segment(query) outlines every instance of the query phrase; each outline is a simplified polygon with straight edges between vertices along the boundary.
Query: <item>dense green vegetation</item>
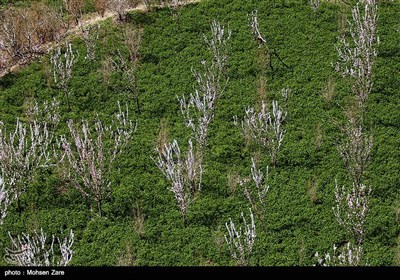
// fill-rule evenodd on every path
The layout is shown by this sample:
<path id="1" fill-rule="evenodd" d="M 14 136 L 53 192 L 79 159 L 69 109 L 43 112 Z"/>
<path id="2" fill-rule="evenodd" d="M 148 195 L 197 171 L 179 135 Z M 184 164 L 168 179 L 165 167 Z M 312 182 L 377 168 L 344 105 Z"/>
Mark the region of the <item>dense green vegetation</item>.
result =
<path id="1" fill-rule="evenodd" d="M 337 123 L 344 123 L 343 109 L 351 94 L 351 87 L 330 65 L 338 59 L 334 46 L 337 41 L 339 18 L 341 14 L 351 17 L 349 6 L 323 2 L 315 15 L 306 1 L 206 0 L 182 8 L 178 16 L 174 16 L 168 8 L 146 13 L 129 13 L 129 24 L 143 29 L 139 66 L 136 73 L 136 86 L 141 108 L 136 131 L 126 150 L 119 159 L 112 178 L 112 198 L 105 203 L 103 217 L 90 210 L 90 202 L 59 179 L 55 170 L 45 170 L 21 198 L 21 212 L 14 203 L 0 230 L 0 253 L 10 244 L 7 233 L 31 232 L 42 227 L 48 233 L 65 234 L 72 228 L 75 234 L 73 265 L 234 265 L 224 240 L 225 224 L 230 218 L 239 221 L 241 211 L 246 211 L 249 206 L 241 187 L 228 184 L 228 174 L 250 175 L 250 159 L 257 147 L 246 145 L 240 127 L 233 125 L 233 116 L 243 119 L 245 106 L 254 106 L 260 102 L 258 90 L 261 68 L 260 51 L 251 34 L 248 14 L 258 8 L 260 27 L 272 47 L 291 69 L 273 60 L 274 71 L 265 67 L 267 101 L 277 96 L 283 87 L 291 88 L 285 127 L 287 131 L 276 167 L 270 169 L 266 209 L 264 219 L 256 218 L 257 237 L 249 265 L 315 265 L 314 252 L 329 252 L 333 245 L 346 242 L 346 235 L 333 216 L 335 178 L 341 184 L 349 184 L 346 171 L 335 146 L 341 138 Z M 400 210 L 400 148 L 400 2 L 379 1 L 378 33 L 381 42 L 374 70 L 374 86 L 367 103 L 367 128 L 374 131 L 374 144 L 371 163 L 367 171 L 365 181 L 372 189 L 364 249 L 369 265 L 398 265 L 400 226 L 396 215 Z M 209 145 L 206 152 L 202 192 L 189 207 L 185 227 L 169 185 L 153 161 L 158 133 L 162 122 L 167 124 L 169 142 L 176 138 L 186 151 L 190 130 L 185 127 L 176 96 L 193 92 L 195 82 L 190 68 L 199 68 L 201 60 L 210 59 L 202 35 L 210 32 L 209 24 L 214 18 L 232 30 L 228 68 L 229 84 L 217 104 L 214 121 L 210 124 Z M 109 84 L 105 84 L 101 71 L 101 61 L 120 48 L 123 53 L 127 53 L 122 44 L 121 27 L 108 19 L 102 24 L 95 63 L 84 60 L 85 46 L 80 38 L 74 39 L 73 44 L 80 54 L 72 81 L 71 112 L 63 101 L 60 134 L 67 132 L 66 120 L 94 117 L 97 113 L 105 122 L 117 109 L 117 100 L 130 101 L 131 112 L 135 112 L 135 106 L 118 74 L 111 75 Z M 40 102 L 62 95 L 52 85 L 51 67 L 47 55 L 16 73 L 0 78 L 0 120 L 11 129 L 18 117 L 25 118 L 25 107 L 34 98 Z M 333 100 L 325 100 L 322 94 L 329 80 L 334 84 Z M 137 230 L 137 210 L 144 214 L 143 230 Z M 0 257 L 0 265 L 6 265 L 4 259 Z M 266 156 L 262 163 L 269 164 Z"/>

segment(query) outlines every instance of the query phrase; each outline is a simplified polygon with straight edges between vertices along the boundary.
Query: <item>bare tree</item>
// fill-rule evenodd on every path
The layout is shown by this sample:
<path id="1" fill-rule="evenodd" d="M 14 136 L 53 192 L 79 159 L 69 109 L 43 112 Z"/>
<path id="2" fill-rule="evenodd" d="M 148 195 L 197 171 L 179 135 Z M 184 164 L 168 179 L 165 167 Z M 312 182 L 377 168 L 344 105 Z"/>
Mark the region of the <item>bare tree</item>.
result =
<path id="1" fill-rule="evenodd" d="M 32 19 L 35 26 L 35 36 L 39 46 L 40 46 L 46 43 L 55 41 L 59 42 L 64 36 L 67 30 L 67 26 L 66 19 L 63 19 L 61 12 L 51 7 L 45 3 L 40 2 L 36 3 L 30 7 L 30 11 L 32 14 Z M 47 51 L 44 48 L 43 51 Z"/>
<path id="2" fill-rule="evenodd" d="M 105 125 L 98 119 L 94 121 L 94 129 L 92 132 L 88 121 L 82 120 L 80 129 L 72 120 L 68 120 L 68 126 L 72 141 L 65 136 L 61 136 L 61 147 L 63 151 L 60 162 L 68 167 L 68 172 L 66 176 L 72 183 L 75 188 L 84 196 L 95 202 L 97 205 L 99 215 L 102 216 L 102 210 L 103 202 L 110 197 L 111 183 L 110 177 L 115 160 L 122 150 L 127 144 L 136 128 L 129 116 L 128 106 L 125 111 L 122 110 L 118 101 L 119 112 L 115 116 L 115 118 L 110 126 Z"/>
<path id="3" fill-rule="evenodd" d="M 256 237 L 256 226 L 254 222 L 253 214 L 250 207 L 249 211 L 250 213 L 250 223 L 248 225 L 242 211 L 241 215 L 243 222 L 243 230 L 241 226 L 237 229 L 234 223 L 230 217 L 229 222 L 229 226 L 227 222 L 225 225 L 229 235 L 225 235 L 225 240 L 231 253 L 231 257 L 237 261 L 238 265 L 243 266 L 248 264 L 248 258 L 251 254 Z"/>
<path id="4" fill-rule="evenodd" d="M 127 48 L 129 52 L 129 61 L 134 64 L 138 62 L 139 56 L 139 49 L 141 42 L 143 31 L 143 29 L 137 28 L 130 28 L 126 27 L 124 30 L 124 37 L 125 45 Z"/>
<path id="5" fill-rule="evenodd" d="M 368 213 L 369 209 L 368 202 L 369 196 L 371 192 L 371 188 L 369 188 L 364 185 L 356 186 L 353 184 L 352 190 L 344 187 L 339 188 L 336 181 L 335 183 L 335 193 L 336 205 L 333 209 L 336 218 L 339 224 L 349 233 L 353 236 L 355 240 L 357 245 L 362 245 L 364 241 L 365 233 L 365 227 L 366 217 Z"/>
<path id="6" fill-rule="evenodd" d="M 21 60 L 25 60 L 31 56 L 33 50 L 38 49 L 33 37 L 35 33 L 36 25 L 35 27 L 34 22 L 32 19 L 32 13 L 29 12 L 29 9 L 21 8 L 10 8 L 2 12 L 1 17 L 1 37 L 3 41 L 3 44 L 10 57 L 16 59 Z"/>
<path id="7" fill-rule="evenodd" d="M 1 11 L 0 20 L 0 35 L 1 49 L 7 53 L 9 58 L 20 64 L 26 63 L 33 57 L 46 51 L 47 50 L 43 47 L 45 43 L 61 39 L 67 28 L 59 12 L 44 3 L 37 3 L 31 7 L 11 7 Z"/>
<path id="8" fill-rule="evenodd" d="M 254 10 L 251 14 L 251 22 L 252 34 L 257 41 L 259 45 L 259 49 L 261 47 L 263 43 L 267 45 L 267 41 L 263 36 L 260 31 L 260 29 L 258 19 L 258 10 Z"/>
<path id="9" fill-rule="evenodd" d="M 339 55 L 339 59 L 335 66 L 335 70 L 341 73 L 344 77 L 348 76 L 352 77 L 354 82 L 352 89 L 358 103 L 360 109 L 364 111 L 365 103 L 372 88 L 372 71 L 374 62 L 377 55 L 376 45 L 379 44 L 379 39 L 376 34 L 377 22 L 378 15 L 377 14 L 378 9 L 376 0 L 367 0 L 363 3 L 359 1 L 352 10 L 352 21 L 349 20 L 351 40 L 346 39 L 344 34 L 339 38 L 339 42 L 335 47 Z M 364 11 L 361 14 L 360 5 Z"/>
<path id="10" fill-rule="evenodd" d="M 286 131 L 283 128 L 283 123 L 288 113 L 279 106 L 277 101 L 273 100 L 272 103 L 272 112 L 269 111 L 264 101 L 262 103 L 260 111 L 256 112 L 254 108 L 250 107 L 246 108 L 244 120 L 242 122 L 243 133 L 250 136 L 257 144 L 268 152 L 272 164 L 276 166 L 279 151 Z"/>
<path id="11" fill-rule="evenodd" d="M 134 100 L 136 105 L 136 112 L 139 116 L 141 112 L 138 92 L 136 90 L 136 70 L 137 66 L 135 62 L 133 63 L 130 62 L 126 59 L 124 57 L 118 49 L 118 51 L 116 57 L 112 61 L 113 65 L 113 69 L 115 69 L 121 73 L 124 83 L 125 87 L 130 94 L 129 98 L 130 97 L 133 97 Z"/>
<path id="12" fill-rule="evenodd" d="M 115 68 L 114 65 L 115 64 L 114 61 L 111 56 L 106 56 L 101 62 L 101 67 L 100 65 L 99 71 L 101 74 L 103 78 L 103 83 L 105 86 L 107 90 L 109 88 L 111 76 Z"/>
<path id="13" fill-rule="evenodd" d="M 126 27 L 124 30 L 124 37 L 125 45 L 128 50 L 129 54 L 129 58 L 127 60 L 118 48 L 117 54 L 113 60 L 113 68 L 121 73 L 126 90 L 128 91 L 130 95 L 129 97 L 134 99 L 136 106 L 136 112 L 139 116 L 141 112 L 138 90 L 136 92 L 136 72 L 138 64 L 139 56 L 139 50 L 143 29 L 134 29 Z"/>
<path id="14" fill-rule="evenodd" d="M 12 243 L 11 248 L 6 248 L 6 253 L 5 258 L 8 263 L 19 266 L 67 266 L 71 260 L 73 255 L 72 247 L 74 242 L 74 232 L 71 230 L 69 235 L 62 240 L 58 237 L 52 236 L 50 247 L 47 242 L 47 236 L 41 227 L 40 233 L 34 232 L 33 236 L 23 233 L 14 238 L 8 233 Z M 55 240 L 58 244 L 58 250 L 55 252 Z"/>
<path id="15" fill-rule="evenodd" d="M 267 166 L 265 174 L 262 170 L 258 169 L 257 165 L 253 157 L 251 157 L 251 164 L 252 162 L 251 169 L 252 177 L 254 184 L 255 188 L 249 188 L 245 186 L 244 189 L 244 193 L 250 204 L 257 212 L 258 208 L 258 204 L 259 206 L 264 207 L 266 200 L 266 195 L 269 190 L 269 185 L 267 184 L 268 178 L 268 166 Z"/>
<path id="16" fill-rule="evenodd" d="M 66 49 L 63 55 L 61 52 L 61 47 L 58 47 L 51 57 L 51 62 L 53 69 L 53 77 L 56 87 L 60 89 L 63 93 L 66 99 L 68 108 L 70 110 L 69 96 L 70 92 L 69 84 L 72 77 L 73 71 L 73 67 L 76 62 L 75 54 L 74 54 L 71 43 L 66 43 Z"/>
<path id="17" fill-rule="evenodd" d="M 198 86 L 195 90 L 195 94 L 191 94 L 187 101 L 184 95 L 182 98 L 177 97 L 180 103 L 181 111 L 185 118 L 187 127 L 191 128 L 198 145 L 196 158 L 202 163 L 206 146 L 207 146 L 208 127 L 214 117 L 214 113 L 217 99 L 223 94 L 228 80 L 225 76 L 224 73 L 226 67 L 228 42 L 231 37 L 231 30 L 227 29 L 218 22 L 214 20 L 210 25 L 211 31 L 210 39 L 204 34 L 204 40 L 213 57 L 211 63 L 207 63 L 206 61 L 202 61 L 203 71 L 197 71 L 192 69 L 193 76 L 195 77 Z"/>
<path id="18" fill-rule="evenodd" d="M 195 73 L 197 82 L 200 89 L 196 89 L 194 94 L 190 94 L 189 100 L 187 102 L 184 95 L 182 98 L 177 97 L 180 103 L 181 111 L 185 118 L 187 127 L 191 128 L 195 136 L 195 138 L 200 148 L 201 158 L 207 143 L 208 127 L 214 116 L 214 112 L 217 99 L 219 95 L 219 83 L 216 76 L 210 71 L 202 73 Z"/>
<path id="19" fill-rule="evenodd" d="M 339 249 L 335 244 L 333 247 L 333 251 L 332 258 L 329 252 L 324 255 L 325 256 L 319 257 L 319 252 L 316 252 L 315 257 L 317 260 L 317 266 L 358 266 L 362 264 L 363 250 L 362 246 L 358 245 L 354 245 L 349 242 Z"/>
<path id="20" fill-rule="evenodd" d="M 211 30 L 211 34 L 210 39 L 203 33 L 204 40 L 208 48 L 211 52 L 213 56 L 213 63 L 215 63 L 219 73 L 223 73 L 226 67 L 228 59 L 228 53 L 229 45 L 228 43 L 231 37 L 232 32 L 228 27 L 227 31 L 224 26 L 222 26 L 220 22 L 214 20 L 210 25 Z"/>
<path id="21" fill-rule="evenodd" d="M 164 149 L 156 149 L 159 155 L 156 162 L 157 166 L 167 179 L 167 180 L 172 182 L 171 190 L 174 194 L 181 212 L 183 221 L 185 223 L 186 214 L 188 206 L 194 198 L 196 192 L 201 190 L 202 169 L 201 165 L 196 159 L 192 141 L 189 139 L 189 148 L 186 157 L 182 159 L 179 145 L 175 139 L 172 143 L 164 145 Z"/>
<path id="22" fill-rule="evenodd" d="M 84 0 L 64 0 L 64 3 L 66 11 L 72 16 L 75 21 L 75 24 L 78 25 L 80 20 L 82 16 L 85 3 Z"/>
<path id="23" fill-rule="evenodd" d="M 106 11 L 107 5 L 107 1 L 105 0 L 95 0 L 95 6 L 96 10 L 102 18 L 103 17 L 104 17 Z"/>
<path id="24" fill-rule="evenodd" d="M 100 25 L 94 25 L 86 27 L 82 27 L 82 36 L 86 46 L 86 54 L 85 59 L 87 59 L 90 61 L 94 61 L 96 57 L 96 44 L 98 40 L 99 36 Z"/>
<path id="25" fill-rule="evenodd" d="M 347 112 L 348 122 L 342 129 L 342 131 L 345 137 L 343 143 L 337 146 L 338 152 L 344 163 L 350 176 L 350 178 L 357 187 L 362 185 L 363 176 L 368 166 L 370 158 L 370 154 L 373 144 L 373 137 L 372 133 L 365 133 L 363 128 L 363 124 L 358 121 L 357 120 L 352 111 Z"/>
<path id="26" fill-rule="evenodd" d="M 33 118 L 29 125 L 23 123 L 18 119 L 16 123 L 15 131 L 8 135 L 4 128 L 0 126 L 0 170 L 5 183 L 10 193 L 18 202 L 21 195 L 26 189 L 28 183 L 32 181 L 35 176 L 37 169 L 50 166 L 51 160 L 53 156 L 51 146 L 54 135 L 55 128 L 58 123 L 58 111 L 52 107 L 58 108 L 58 103 L 45 104 L 41 111 L 36 103 L 32 110 Z M 43 114 L 43 110 L 47 110 L 47 112 Z M 42 119 L 44 114 L 46 119 Z"/>
<path id="27" fill-rule="evenodd" d="M 124 22 L 126 19 L 126 12 L 131 6 L 130 0 L 111 0 L 108 2 L 108 6 L 110 10 L 117 14 L 118 18 L 118 19 L 120 22 Z"/>
<path id="28" fill-rule="evenodd" d="M 290 68 L 281 58 L 278 54 L 278 52 L 269 45 L 266 37 L 261 34 L 259 25 L 258 16 L 258 12 L 259 11 L 255 10 L 251 13 L 251 24 L 252 34 L 254 38 L 258 43 L 260 49 L 263 46 L 265 46 L 269 63 L 270 69 L 274 70 L 272 63 L 272 56 L 275 56 L 286 68 Z"/>
<path id="29" fill-rule="evenodd" d="M 320 4 L 320 0 L 309 0 L 309 3 L 314 13 L 315 15 L 318 9 Z"/>
<path id="30" fill-rule="evenodd" d="M 2 225 L 5 218 L 7 214 L 8 208 L 12 200 L 11 200 L 7 190 L 4 185 L 4 181 L 2 177 L 0 177 L 0 226 Z"/>

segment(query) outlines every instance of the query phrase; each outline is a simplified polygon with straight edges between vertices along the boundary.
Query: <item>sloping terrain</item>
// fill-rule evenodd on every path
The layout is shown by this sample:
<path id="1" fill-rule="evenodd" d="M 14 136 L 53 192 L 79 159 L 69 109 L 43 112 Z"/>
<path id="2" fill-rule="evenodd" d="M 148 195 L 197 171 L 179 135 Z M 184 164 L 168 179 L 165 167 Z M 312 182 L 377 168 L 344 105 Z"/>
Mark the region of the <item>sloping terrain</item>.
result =
<path id="1" fill-rule="evenodd" d="M 332 250 L 334 244 L 345 244 L 350 239 L 333 215 L 335 179 L 341 185 L 351 185 L 336 146 L 343 139 L 338 126 L 345 122 L 344 111 L 352 94 L 350 83 L 335 72 L 331 64 L 337 61 L 336 45 L 342 16 L 351 19 L 351 6 L 322 2 L 315 15 L 307 1 L 277 1 L 206 0 L 175 10 L 164 8 L 147 13 L 136 11 L 129 13 L 127 26 L 143 30 L 135 76 L 135 92 L 139 99 L 140 113 L 135 113 L 137 106 L 120 72 L 111 72 L 106 78 L 103 69 L 108 57 L 115 57 L 119 49 L 123 56 L 128 57 L 128 51 L 124 45 L 122 26 L 109 19 L 102 23 L 96 46 L 96 59 L 92 62 L 84 59 L 86 52 L 85 43 L 78 37 L 72 43 L 77 56 L 70 88 L 70 111 L 61 92 L 54 86 L 49 55 L 41 57 L 19 72 L 6 75 L 0 79 L 0 120 L 10 131 L 18 118 L 27 120 L 26 108 L 35 98 L 39 103 L 59 97 L 61 120 L 57 135 L 68 134 L 67 120 L 93 119 L 97 115 L 107 123 L 117 108 L 117 101 L 128 102 L 131 114 L 137 119 L 137 129 L 123 153 L 118 157 L 111 179 L 112 197 L 104 202 L 102 217 L 98 215 L 95 207 L 52 168 L 41 171 L 21 197 L 20 205 L 12 204 L 0 230 L 0 255 L 10 244 L 8 233 L 32 232 L 42 227 L 48 234 L 66 235 L 71 228 L 75 232 L 74 255 L 70 265 L 235 265 L 224 239 L 229 217 L 239 226 L 242 212 L 248 216 L 249 204 L 236 176 L 251 176 L 251 157 L 258 153 L 261 167 L 269 165 L 268 185 L 264 215 L 255 215 L 257 236 L 247 264 L 264 266 L 289 265 L 315 265 L 314 252 L 324 253 Z M 373 77 L 373 88 L 367 102 L 366 129 L 373 131 L 374 143 L 364 183 L 372 188 L 363 247 L 368 265 L 399 265 L 400 165 L 400 2 L 380 1 L 377 33 L 380 39 Z M 156 147 L 160 139 L 177 140 L 183 151 L 187 150 L 191 130 L 186 127 L 177 96 L 193 94 L 196 82 L 191 69 L 200 69 L 202 61 L 211 59 L 202 35 L 210 36 L 210 23 L 215 19 L 233 32 L 229 44 L 226 76 L 230 78 L 224 92 L 217 101 L 214 118 L 209 127 L 208 144 L 205 153 L 201 191 L 188 207 L 184 224 L 169 183 L 155 165 Z M 234 116 L 242 121 L 247 106 L 259 106 L 262 100 L 278 99 L 283 88 L 291 88 L 287 104 L 288 114 L 284 124 L 286 132 L 276 166 L 252 144 L 246 143 L 240 125 L 234 126 Z M 272 69 L 265 60 L 264 48 L 260 48 L 252 36 L 249 15 L 257 9 L 260 28 L 269 45 L 288 67 L 272 56 Z M 8 264 L 1 257 L 0 265 Z M 326 98 L 327 91 L 333 94 Z"/>

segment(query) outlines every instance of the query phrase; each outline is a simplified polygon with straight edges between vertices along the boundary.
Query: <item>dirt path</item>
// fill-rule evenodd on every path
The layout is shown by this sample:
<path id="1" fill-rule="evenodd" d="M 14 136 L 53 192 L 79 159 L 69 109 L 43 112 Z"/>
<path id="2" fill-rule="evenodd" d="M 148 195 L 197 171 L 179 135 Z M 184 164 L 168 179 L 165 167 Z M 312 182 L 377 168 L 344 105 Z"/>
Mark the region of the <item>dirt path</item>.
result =
<path id="1" fill-rule="evenodd" d="M 50 42 L 44 45 L 43 48 L 45 50 L 44 53 L 48 53 L 63 43 L 67 40 L 76 35 L 81 33 L 82 29 L 90 26 L 113 17 L 116 17 L 116 14 L 110 11 L 106 11 L 106 12 L 103 18 L 97 13 L 93 13 L 84 15 L 84 18 L 80 20 L 79 25 L 75 26 L 66 32 L 64 39 L 59 42 Z M 29 62 L 22 64 L 16 63 L 7 67 L 7 68 L 0 70 L 0 78 L 4 76 L 9 73 L 13 73 L 18 71 L 22 68 L 30 64 L 30 62 L 40 56 L 32 58 Z M 138 11 L 145 11 L 148 9 L 142 4 L 140 4 L 135 7 L 128 9 L 127 12 Z M 199 2 L 202 0 L 187 0 L 185 5 Z"/>

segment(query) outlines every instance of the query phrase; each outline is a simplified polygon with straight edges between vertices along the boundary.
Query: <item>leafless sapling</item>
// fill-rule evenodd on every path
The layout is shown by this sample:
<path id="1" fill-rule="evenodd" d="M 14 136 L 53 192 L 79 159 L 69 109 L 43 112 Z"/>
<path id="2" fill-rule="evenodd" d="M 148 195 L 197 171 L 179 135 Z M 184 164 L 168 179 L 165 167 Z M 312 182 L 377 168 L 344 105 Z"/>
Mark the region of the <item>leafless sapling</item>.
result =
<path id="1" fill-rule="evenodd" d="M 192 129 L 196 140 L 199 146 L 198 151 L 198 156 L 201 163 L 207 143 L 208 127 L 213 118 L 217 100 L 224 92 L 228 79 L 225 77 L 224 72 L 226 67 L 228 42 L 231 37 L 231 30 L 227 29 L 218 22 L 214 20 L 210 26 L 211 30 L 211 34 L 210 38 L 204 35 L 205 42 L 213 57 L 211 63 L 207 63 L 206 61 L 202 61 L 203 71 L 192 70 L 193 75 L 196 79 L 197 87 L 194 94 L 191 94 L 187 101 L 184 95 L 182 98 L 177 97 L 180 103 L 181 111 L 185 118 L 187 126 Z"/>
<path id="2" fill-rule="evenodd" d="M 267 40 L 265 36 L 264 37 L 260 31 L 260 30 L 258 18 L 258 10 L 254 10 L 251 14 L 251 24 L 252 34 L 254 38 L 258 43 L 260 49 L 263 45 L 266 48 L 269 62 L 269 65 L 272 71 L 274 70 L 272 63 L 272 56 L 276 57 L 286 68 L 290 68 L 282 59 L 279 55 L 278 52 L 269 45 Z"/>
<path id="3" fill-rule="evenodd" d="M 219 22 L 214 19 L 210 25 L 211 31 L 211 35 L 209 39 L 205 34 L 203 34 L 204 40 L 206 45 L 212 54 L 213 58 L 213 63 L 215 63 L 219 73 L 224 73 L 228 59 L 229 41 L 232 35 L 232 32 L 229 28 L 227 29 Z"/>
<path id="4" fill-rule="evenodd" d="M 360 109 L 364 110 L 366 100 L 371 91 L 373 83 L 372 80 L 373 67 L 377 53 L 376 45 L 379 44 L 379 38 L 376 33 L 378 14 L 377 16 L 378 8 L 376 0 L 367 0 L 363 2 L 358 2 L 352 10 L 352 21 L 347 22 L 350 24 L 349 30 L 351 37 L 349 41 L 344 34 L 339 37 L 339 42 L 335 47 L 338 53 L 339 59 L 335 66 L 335 70 L 341 73 L 344 77 L 348 76 L 353 78 L 353 84 L 352 89 Z"/>
<path id="5" fill-rule="evenodd" d="M 68 236 L 66 236 L 63 240 L 58 237 L 52 236 L 50 246 L 47 240 L 47 236 L 41 227 L 40 233 L 36 232 L 36 230 L 32 236 L 24 233 L 15 237 L 12 236 L 10 232 L 8 233 L 12 243 L 11 248 L 6 248 L 5 260 L 10 264 L 20 266 L 67 266 L 73 256 L 73 252 L 72 248 L 74 241 L 74 234 L 72 228 Z M 54 245 L 58 242 L 58 246 Z"/>
<path id="6" fill-rule="evenodd" d="M 185 223 L 186 214 L 188 206 L 192 201 L 194 199 L 195 193 L 201 191 L 202 168 L 196 157 L 192 141 L 189 139 L 189 148 L 185 157 L 181 157 L 181 152 L 177 141 L 173 139 L 173 142 L 169 144 L 165 144 L 162 150 L 157 148 L 158 156 L 156 163 L 158 168 L 172 185 L 171 190 L 174 194 L 182 215 L 183 222 Z"/>
<path id="7" fill-rule="evenodd" d="M 124 30 L 124 37 L 125 45 L 128 50 L 129 54 L 129 61 L 134 64 L 138 63 L 139 57 L 139 48 L 141 43 L 143 31 L 143 29 L 137 28 L 130 28 L 126 27 Z"/>
<path id="8" fill-rule="evenodd" d="M 348 241 L 342 248 L 338 248 L 335 244 L 333 247 L 333 251 L 332 256 L 328 251 L 324 256 L 320 257 L 318 252 L 315 253 L 315 257 L 317 261 L 316 266 L 360 266 L 362 263 L 363 253 L 363 249 L 361 245 L 355 245 Z"/>
<path id="9" fill-rule="evenodd" d="M 76 189 L 84 196 L 88 198 L 97 204 L 98 213 L 101 217 L 103 204 L 110 196 L 111 184 L 111 180 L 110 176 L 114 166 L 115 160 L 134 133 L 136 126 L 129 117 L 128 105 L 123 111 L 118 101 L 119 112 L 117 113 L 111 125 L 107 126 L 97 118 L 94 122 L 93 129 L 85 119 L 81 121 L 80 127 L 72 120 L 68 121 L 69 132 L 71 137 L 61 136 L 61 143 L 62 153 L 60 163 L 67 166 L 68 171 L 65 175 Z"/>
<path id="10" fill-rule="evenodd" d="M 8 208 L 11 202 L 11 200 L 7 190 L 4 185 L 4 181 L 1 176 L 0 179 L 0 226 L 2 225 L 7 214 Z"/>
<path id="11" fill-rule="evenodd" d="M 132 96 L 135 102 L 136 106 L 136 111 L 137 115 L 140 115 L 141 111 L 138 92 L 136 90 L 136 72 L 137 66 L 135 62 L 130 62 L 123 56 L 119 50 L 118 49 L 115 59 L 112 59 L 113 68 L 121 73 L 124 83 L 125 87 L 130 94 L 129 97 L 131 97 Z"/>
<path id="12" fill-rule="evenodd" d="M 14 131 L 8 135 L 3 125 L 0 128 L 0 168 L 2 176 L 10 195 L 19 202 L 19 198 L 26 189 L 28 185 L 34 178 L 38 169 L 50 166 L 53 157 L 52 150 L 52 142 L 54 135 L 55 129 L 58 123 L 58 103 L 54 100 L 51 104 L 45 103 L 40 111 L 37 102 L 32 109 L 32 118 L 29 124 L 25 124 L 18 119 Z M 45 110 L 48 112 L 43 112 Z"/>
<path id="13" fill-rule="evenodd" d="M 252 179 L 254 183 L 255 188 L 253 187 L 253 183 L 251 188 L 246 186 L 249 184 L 244 185 L 244 193 L 252 208 L 256 211 L 256 215 L 259 210 L 260 205 L 261 209 L 265 206 L 266 200 L 266 195 L 269 190 L 269 185 L 267 184 L 268 178 L 268 165 L 265 173 L 259 169 L 254 158 L 251 156 L 251 167 Z"/>
<path id="14" fill-rule="evenodd" d="M 350 110 L 347 114 L 348 122 L 342 129 L 344 136 L 344 142 L 337 146 L 339 154 L 343 161 L 352 181 L 355 186 L 362 186 L 363 176 L 367 168 L 369 163 L 371 150 L 373 145 L 373 137 L 372 133 L 366 133 L 362 123 L 361 122 Z"/>
<path id="15" fill-rule="evenodd" d="M 243 133 L 250 136 L 257 144 L 268 152 L 272 164 L 276 166 L 279 151 L 283 141 L 285 133 L 286 132 L 283 127 L 283 123 L 288 113 L 281 108 L 276 100 L 272 100 L 272 111 L 269 111 L 265 102 L 263 100 L 262 102 L 260 111 L 258 113 L 253 107 L 247 107 L 245 110 L 245 116 L 242 125 Z"/>
<path id="16" fill-rule="evenodd" d="M 67 43 L 66 48 L 64 54 L 61 53 L 61 47 L 58 47 L 56 51 L 52 54 L 51 58 L 51 62 L 53 70 L 53 77 L 56 87 L 60 89 L 63 93 L 67 103 L 68 108 L 70 111 L 70 106 L 69 99 L 70 89 L 69 84 L 72 77 L 74 64 L 76 63 L 76 59 L 71 43 Z"/>
<path id="17" fill-rule="evenodd" d="M 314 13 L 315 15 L 318 10 L 320 4 L 320 0 L 309 0 L 309 3 Z"/>
<path id="18" fill-rule="evenodd" d="M 338 187 L 337 182 L 335 182 L 335 194 L 336 204 L 333 208 L 334 214 L 338 222 L 348 233 L 352 235 L 357 245 L 362 245 L 364 241 L 365 235 L 365 227 L 366 217 L 369 211 L 369 196 L 371 192 L 371 188 L 364 185 L 357 186 L 353 185 L 351 189 L 342 186 L 342 188 Z"/>
<path id="19" fill-rule="evenodd" d="M 84 0 L 64 0 L 64 3 L 66 11 L 72 16 L 74 20 L 76 25 L 78 25 L 83 14 L 83 11 L 85 3 Z"/>
<path id="20" fill-rule="evenodd" d="M 248 224 L 244 215 L 242 211 L 241 215 L 243 222 L 243 229 L 241 225 L 238 230 L 231 218 L 229 220 L 229 224 L 225 223 L 226 228 L 228 232 L 228 235 L 225 235 L 225 240 L 230 252 L 232 258 L 236 260 L 238 265 L 243 266 L 247 265 L 249 256 L 251 255 L 256 237 L 256 226 L 254 222 L 253 214 L 250 207 L 249 211 L 250 213 L 250 224 Z"/>
<path id="21" fill-rule="evenodd" d="M 106 11 L 107 5 L 107 1 L 105 0 L 95 0 L 95 6 L 96 10 L 101 17 L 104 17 Z"/>
<path id="22" fill-rule="evenodd" d="M 86 47 L 86 54 L 85 59 L 89 60 L 90 61 L 94 61 L 96 57 L 96 44 L 98 40 L 99 36 L 100 25 L 92 25 L 94 26 L 82 27 L 82 37 L 85 43 Z"/>
<path id="23" fill-rule="evenodd" d="M 111 0 L 108 2 L 108 6 L 110 10 L 117 14 L 118 18 L 118 21 L 123 22 L 126 20 L 126 13 L 127 11 L 130 7 L 130 1 L 128 0 Z"/>

